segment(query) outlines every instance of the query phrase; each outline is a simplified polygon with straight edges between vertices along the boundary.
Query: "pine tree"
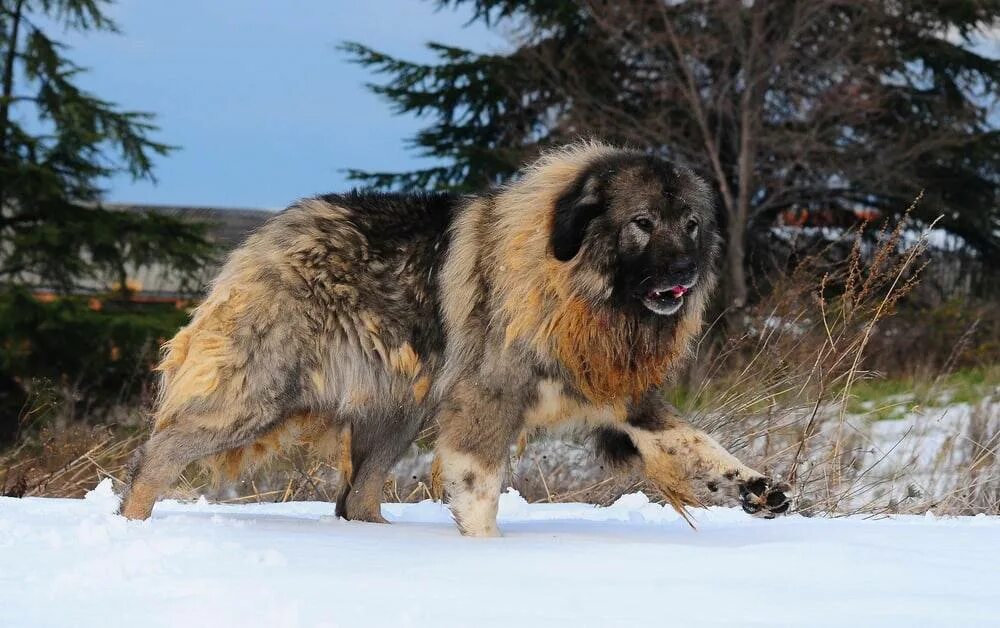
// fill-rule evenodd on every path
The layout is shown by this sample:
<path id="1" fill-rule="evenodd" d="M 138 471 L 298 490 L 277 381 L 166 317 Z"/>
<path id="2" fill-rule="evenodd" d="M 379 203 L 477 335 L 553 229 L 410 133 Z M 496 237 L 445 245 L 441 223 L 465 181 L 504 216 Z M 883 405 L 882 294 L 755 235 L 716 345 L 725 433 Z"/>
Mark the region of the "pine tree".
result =
<path id="1" fill-rule="evenodd" d="M 786 212 L 822 214 L 838 224 L 850 223 L 858 210 L 876 209 L 885 214 L 899 213 L 923 190 L 917 213 L 925 222 L 944 213 L 943 227 L 960 236 L 984 258 L 1000 263 L 1000 133 L 992 116 L 1000 91 L 1000 62 L 976 53 L 971 43 L 977 34 L 1000 26 L 1000 1 L 938 2 L 919 0 L 854 3 L 823 0 L 668 2 L 662 0 L 443 0 L 437 5 L 472 7 L 475 21 L 515 25 L 510 53 L 484 55 L 430 43 L 439 61 L 420 65 L 394 58 L 355 42 L 345 47 L 355 61 L 387 77 L 371 89 L 387 98 L 398 112 L 428 115 L 433 122 L 412 139 L 411 148 L 445 162 L 441 167 L 406 173 L 350 172 L 360 182 L 383 187 L 476 189 L 512 174 L 519 163 L 547 146 L 588 135 L 630 145 L 694 166 L 715 185 L 727 234 L 725 281 L 728 305 L 741 305 L 750 297 L 746 272 L 755 253 L 768 254 L 770 230 Z"/>
<path id="2" fill-rule="evenodd" d="M 84 70 L 65 57 L 68 49 L 45 32 L 54 23 L 76 31 L 117 31 L 117 27 L 104 13 L 111 0 L 0 0 L 0 283 L 7 286 L 42 284 L 69 293 L 83 280 L 102 280 L 126 290 L 126 270 L 155 262 L 187 274 L 197 271 L 212 254 L 201 227 L 164 217 L 106 210 L 100 206 L 101 182 L 113 173 L 126 172 L 137 178 L 153 179 L 152 158 L 169 153 L 171 147 L 150 138 L 156 130 L 149 113 L 126 111 L 80 88 L 75 81 Z"/>
<path id="3" fill-rule="evenodd" d="M 126 294 L 128 273 L 155 264 L 191 286 L 215 252 L 204 236 L 204 226 L 160 215 L 106 210 L 101 205 L 101 181 L 118 172 L 152 180 L 152 158 L 167 154 L 172 148 L 151 138 L 156 131 L 151 114 L 124 110 L 82 89 L 76 81 L 84 70 L 67 58 L 68 48 L 47 33 L 59 27 L 77 31 L 118 31 L 105 12 L 111 0 L 0 0 L 0 313 L 0 443 L 18 434 L 23 426 L 20 416 L 32 415 L 31 397 L 59 391 L 71 416 L 124 400 L 136 392 L 134 382 L 146 373 L 158 338 L 171 335 L 183 318 L 183 312 L 168 310 L 143 314 L 108 309 L 93 311 L 84 300 L 68 296 L 54 303 L 41 303 L 31 293 L 42 287 L 66 295 L 100 286 Z"/>
<path id="4" fill-rule="evenodd" d="M 561 93 L 551 88 L 543 70 L 533 63 L 539 51 L 582 50 L 587 33 L 586 24 L 572 2 L 537 0 L 522 2 L 487 0 L 471 2 L 459 0 L 435 2 L 442 8 L 467 4 L 475 5 L 474 19 L 492 25 L 505 19 L 526 18 L 531 28 L 547 30 L 547 37 L 520 46 L 508 54 L 481 54 L 433 42 L 427 45 L 439 61 L 431 64 L 419 64 L 388 56 L 358 42 L 347 42 L 341 47 L 356 62 L 388 78 L 384 83 L 369 83 L 369 89 L 390 101 L 396 114 L 428 115 L 435 121 L 409 141 L 409 146 L 423 156 L 440 159 L 444 165 L 403 173 L 348 170 L 349 177 L 372 187 L 410 190 L 423 189 L 474 192 L 508 178 L 528 158 L 538 153 L 538 147 L 556 142 L 558 130 L 548 123 L 565 108 Z"/>

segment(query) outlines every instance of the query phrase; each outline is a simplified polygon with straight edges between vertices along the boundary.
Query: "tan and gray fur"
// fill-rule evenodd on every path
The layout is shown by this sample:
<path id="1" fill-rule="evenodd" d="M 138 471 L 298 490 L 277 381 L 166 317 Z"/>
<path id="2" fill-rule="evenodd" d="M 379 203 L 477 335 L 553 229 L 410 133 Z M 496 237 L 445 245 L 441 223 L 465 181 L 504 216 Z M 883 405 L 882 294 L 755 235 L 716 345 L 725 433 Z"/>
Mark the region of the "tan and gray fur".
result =
<path id="1" fill-rule="evenodd" d="M 189 324 L 166 346 L 153 433 L 136 458 L 121 512 L 130 518 L 147 518 L 155 500 L 191 461 L 206 460 L 232 478 L 290 442 L 309 441 L 340 451 L 347 477 L 336 511 L 347 518 L 381 522 L 380 499 L 384 477 L 425 424 L 438 423 L 437 467 L 456 522 L 465 535 L 497 535 L 496 507 L 511 446 L 524 431 L 574 424 L 592 432 L 598 452 L 617 466 L 638 465 L 677 509 L 700 504 L 704 492 L 738 499 L 746 511 L 767 517 L 787 510 L 786 487 L 743 465 L 705 434 L 685 423 L 665 402 L 661 389 L 687 354 L 715 282 L 714 266 L 720 245 L 709 188 L 689 170 L 638 153 L 595 143 L 580 143 L 549 153 L 525 168 L 513 182 L 481 196 L 349 194 L 304 200 L 274 218 L 232 255 Z"/>

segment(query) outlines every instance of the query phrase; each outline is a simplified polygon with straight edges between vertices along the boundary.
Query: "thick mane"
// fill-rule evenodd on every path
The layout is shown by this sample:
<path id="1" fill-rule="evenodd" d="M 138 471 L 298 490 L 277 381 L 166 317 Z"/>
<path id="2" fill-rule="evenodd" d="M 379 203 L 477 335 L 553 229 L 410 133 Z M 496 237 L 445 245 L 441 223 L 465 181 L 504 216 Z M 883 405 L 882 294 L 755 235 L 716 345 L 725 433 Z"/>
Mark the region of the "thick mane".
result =
<path id="1" fill-rule="evenodd" d="M 696 292 L 679 317 L 662 321 L 638 319 L 607 304 L 597 305 L 580 293 L 583 285 L 593 295 L 608 281 L 579 256 L 568 262 L 558 262 L 549 249 L 556 201 L 565 190 L 594 160 L 622 151 L 609 146 L 590 142 L 573 145 L 545 155 L 526 170 L 522 178 L 506 187 L 496 198 L 493 206 L 496 222 L 496 259 L 492 260 L 493 277 L 500 301 L 494 324 L 504 325 L 507 345 L 519 340 L 530 345 L 543 360 L 557 362 L 569 372 L 580 392 L 594 403 L 605 404 L 625 398 L 634 398 L 664 382 L 688 351 L 691 341 L 701 328 L 705 289 Z"/>
<path id="2" fill-rule="evenodd" d="M 700 316 L 685 315 L 675 324 L 659 328 L 630 316 L 610 310 L 595 311 L 582 300 L 571 299 L 549 317 L 552 322 L 551 342 L 555 347 L 559 360 L 573 376 L 577 387 L 587 398 L 596 403 L 608 403 L 625 398 L 636 399 L 648 390 L 661 386 L 679 360 L 686 355 L 690 342 L 700 327 Z"/>

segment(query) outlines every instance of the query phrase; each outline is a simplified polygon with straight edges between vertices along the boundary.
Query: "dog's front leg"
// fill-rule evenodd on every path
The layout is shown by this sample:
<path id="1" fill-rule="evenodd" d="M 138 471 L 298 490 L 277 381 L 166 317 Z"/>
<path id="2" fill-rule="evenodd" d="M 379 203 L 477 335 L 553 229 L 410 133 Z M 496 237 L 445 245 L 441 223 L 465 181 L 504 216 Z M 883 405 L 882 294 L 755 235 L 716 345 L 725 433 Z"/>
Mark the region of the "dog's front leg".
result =
<path id="1" fill-rule="evenodd" d="M 746 512 L 766 519 L 788 511 L 790 504 L 787 494 L 791 487 L 783 482 L 776 483 L 761 473 L 743 464 L 708 435 L 687 423 L 657 395 L 645 401 L 632 410 L 622 429 L 637 449 L 646 475 L 678 510 L 683 511 L 684 506 L 700 506 L 705 503 L 698 495 L 707 495 L 710 501 L 737 500 Z"/>
<path id="2" fill-rule="evenodd" d="M 443 403 L 438 418 L 440 431 L 437 442 L 436 455 L 439 461 L 443 488 L 454 519 L 461 533 L 468 536 L 487 537 L 499 536 L 496 520 L 499 495 L 509 457 L 510 446 L 520 429 L 521 408 L 517 399 L 503 391 L 460 384 Z"/>

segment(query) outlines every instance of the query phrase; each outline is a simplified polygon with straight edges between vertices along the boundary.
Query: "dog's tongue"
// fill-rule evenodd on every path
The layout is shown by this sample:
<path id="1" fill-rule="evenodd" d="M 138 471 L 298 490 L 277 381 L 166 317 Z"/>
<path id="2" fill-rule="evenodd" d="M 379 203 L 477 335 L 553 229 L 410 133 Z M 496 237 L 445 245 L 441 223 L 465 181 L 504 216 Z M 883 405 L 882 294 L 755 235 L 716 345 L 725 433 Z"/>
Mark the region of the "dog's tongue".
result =
<path id="1" fill-rule="evenodd" d="M 689 289 L 681 285 L 675 285 L 675 286 L 661 290 L 652 290 L 646 295 L 650 298 L 661 298 L 669 293 L 674 299 L 682 297 Z"/>

